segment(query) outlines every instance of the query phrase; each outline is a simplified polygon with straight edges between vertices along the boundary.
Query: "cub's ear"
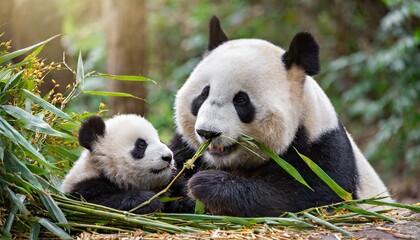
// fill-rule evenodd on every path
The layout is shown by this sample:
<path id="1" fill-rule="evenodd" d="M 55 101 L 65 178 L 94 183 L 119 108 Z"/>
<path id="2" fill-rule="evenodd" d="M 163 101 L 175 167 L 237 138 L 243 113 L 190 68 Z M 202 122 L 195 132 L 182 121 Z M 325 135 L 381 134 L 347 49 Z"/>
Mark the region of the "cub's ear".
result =
<path id="1" fill-rule="evenodd" d="M 320 71 L 319 56 L 319 45 L 311 34 L 307 32 L 301 32 L 296 34 L 290 44 L 289 48 L 286 52 L 282 57 L 282 61 L 283 61 L 287 70 L 291 68 L 293 64 L 299 67 L 304 70 L 307 75 L 312 76 L 316 74 Z"/>
<path id="2" fill-rule="evenodd" d="M 209 23 L 209 41 L 207 50 L 210 51 L 214 49 L 225 42 L 229 40 L 228 38 L 223 31 L 221 27 L 219 19 L 215 16 L 212 16 Z"/>
<path id="3" fill-rule="evenodd" d="M 97 141 L 99 137 L 104 136 L 105 132 L 105 124 L 103 120 L 100 116 L 93 116 L 88 118 L 87 118 L 82 124 L 79 130 L 78 138 L 79 144 L 90 151 L 94 150 L 93 149 L 93 144 Z"/>

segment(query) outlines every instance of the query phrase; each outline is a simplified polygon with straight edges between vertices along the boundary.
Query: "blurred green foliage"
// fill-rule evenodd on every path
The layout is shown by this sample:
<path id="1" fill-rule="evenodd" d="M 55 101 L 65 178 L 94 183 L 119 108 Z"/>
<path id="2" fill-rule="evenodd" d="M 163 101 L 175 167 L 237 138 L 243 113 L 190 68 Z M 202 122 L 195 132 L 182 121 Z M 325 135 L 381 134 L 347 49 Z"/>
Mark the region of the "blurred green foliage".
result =
<path id="1" fill-rule="evenodd" d="M 389 10 L 381 20 L 377 28 L 372 30 L 376 33 L 368 50 L 359 50 L 349 55 L 336 59 L 330 63 L 326 74 L 328 79 L 338 79 L 343 70 L 349 78 L 354 79 L 351 88 L 345 89 L 339 101 L 338 106 L 347 121 L 350 128 L 359 131 L 360 136 L 369 138 L 365 152 L 366 157 L 376 166 L 387 180 L 394 176 L 404 177 L 408 175 L 412 177 L 419 173 L 420 169 L 420 56 L 419 48 L 420 44 L 420 28 L 419 24 L 420 10 L 420 1 L 384 1 Z"/>
<path id="2" fill-rule="evenodd" d="M 420 146 L 420 131 L 419 82 L 420 66 L 419 48 L 420 30 L 419 25 L 420 2 L 413 0 L 355 1 L 333 0 L 306 0 L 294 1 L 290 0 L 278 1 L 274 0 L 192 1 L 158 0 L 148 2 L 148 61 L 150 67 L 148 77 L 156 81 L 159 85 L 148 84 L 149 95 L 147 99 L 149 103 L 149 112 L 146 117 L 158 128 L 164 142 L 168 142 L 174 132 L 173 111 L 173 104 L 176 92 L 200 59 L 207 43 L 207 24 L 210 17 L 215 14 L 220 18 L 225 31 L 230 38 L 262 38 L 286 48 L 294 35 L 301 30 L 311 31 L 316 37 L 321 47 L 322 72 L 316 78 L 330 97 L 345 125 L 372 163 L 389 184 L 396 175 L 403 181 L 413 181 L 419 172 Z M 79 48 L 83 50 L 87 71 L 103 68 L 105 52 L 103 40 L 104 36 L 101 17 L 107 17 L 98 8 L 97 3 L 65 0 L 60 2 L 65 19 L 65 42 L 74 56 Z M 91 82 L 93 88 L 101 88 L 101 82 Z M 89 106 L 78 106 L 75 108 L 89 110 Z"/>

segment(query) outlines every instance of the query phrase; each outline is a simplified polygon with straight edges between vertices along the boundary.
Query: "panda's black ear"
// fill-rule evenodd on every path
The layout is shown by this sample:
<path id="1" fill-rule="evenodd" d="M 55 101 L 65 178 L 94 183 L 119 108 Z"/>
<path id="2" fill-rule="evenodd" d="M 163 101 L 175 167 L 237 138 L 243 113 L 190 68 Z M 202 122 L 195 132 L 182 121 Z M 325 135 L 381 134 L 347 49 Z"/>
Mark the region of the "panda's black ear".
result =
<path id="1" fill-rule="evenodd" d="M 211 51 L 220 45 L 229 40 L 228 38 L 222 29 L 220 23 L 219 19 L 215 16 L 212 16 L 209 23 L 209 41 L 207 50 L 210 51 Z"/>
<path id="2" fill-rule="evenodd" d="M 316 74 L 320 71 L 319 56 L 319 45 L 311 34 L 307 32 L 301 32 L 296 34 L 291 43 L 289 48 L 283 56 L 282 59 L 285 65 L 286 69 L 290 69 L 293 64 L 299 67 L 304 70 L 307 75 L 312 76 Z"/>
<path id="3" fill-rule="evenodd" d="M 92 152 L 93 149 L 92 146 L 97 141 L 99 137 L 104 136 L 105 132 L 105 124 L 103 119 L 99 116 L 93 116 L 88 118 L 82 123 L 82 124 L 79 130 L 78 138 L 80 145 Z"/>

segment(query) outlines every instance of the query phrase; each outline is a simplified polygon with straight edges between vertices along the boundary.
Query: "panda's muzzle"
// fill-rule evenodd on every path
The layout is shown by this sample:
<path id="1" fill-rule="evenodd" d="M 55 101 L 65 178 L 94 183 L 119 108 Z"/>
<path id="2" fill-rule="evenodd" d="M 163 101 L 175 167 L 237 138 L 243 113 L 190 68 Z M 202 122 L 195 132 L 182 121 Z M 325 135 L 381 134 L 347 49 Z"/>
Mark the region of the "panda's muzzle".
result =
<path id="1" fill-rule="evenodd" d="M 237 145 L 237 144 L 230 145 L 228 146 L 221 144 L 214 143 L 217 141 L 212 141 L 209 146 L 208 148 L 208 152 L 212 155 L 217 156 L 224 156 L 229 154 L 236 149 Z M 220 136 L 223 133 L 216 131 L 212 131 L 201 129 L 197 129 L 196 131 L 199 136 L 207 140 L 212 140 Z"/>
<path id="2" fill-rule="evenodd" d="M 172 163 L 171 163 L 173 158 L 172 155 L 163 155 L 162 157 L 161 155 L 161 160 L 168 163 L 168 165 L 158 169 L 154 168 L 149 171 L 153 172 L 151 173 L 158 174 L 166 170 L 173 169 L 174 167 Z"/>

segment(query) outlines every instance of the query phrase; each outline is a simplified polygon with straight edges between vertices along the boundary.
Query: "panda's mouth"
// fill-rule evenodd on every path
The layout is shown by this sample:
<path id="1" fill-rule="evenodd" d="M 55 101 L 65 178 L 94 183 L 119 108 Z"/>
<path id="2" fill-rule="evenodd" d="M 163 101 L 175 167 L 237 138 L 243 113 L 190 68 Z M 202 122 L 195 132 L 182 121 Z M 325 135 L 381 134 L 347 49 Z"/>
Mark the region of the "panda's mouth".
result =
<path id="1" fill-rule="evenodd" d="M 211 155 L 220 157 L 228 155 L 234 151 L 235 151 L 238 146 L 238 144 L 235 144 L 227 146 L 210 143 L 210 144 L 207 150 Z"/>
<path id="2" fill-rule="evenodd" d="M 152 168 L 150 171 L 151 171 L 151 173 L 155 174 L 159 174 L 166 170 L 171 169 L 170 165 L 167 165 L 169 166 L 163 168 L 157 169 Z"/>

